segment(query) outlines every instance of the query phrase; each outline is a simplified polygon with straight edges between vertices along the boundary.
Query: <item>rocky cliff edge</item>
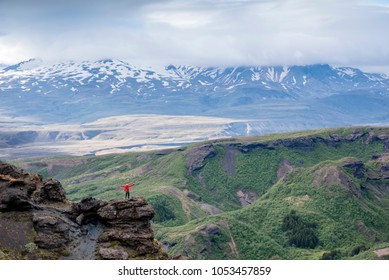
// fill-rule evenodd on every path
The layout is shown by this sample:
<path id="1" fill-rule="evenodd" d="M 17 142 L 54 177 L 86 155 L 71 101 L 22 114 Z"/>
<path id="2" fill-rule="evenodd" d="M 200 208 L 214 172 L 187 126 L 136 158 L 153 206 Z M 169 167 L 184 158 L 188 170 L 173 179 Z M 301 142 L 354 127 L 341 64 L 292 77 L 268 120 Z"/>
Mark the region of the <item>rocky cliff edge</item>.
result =
<path id="1" fill-rule="evenodd" d="M 87 198 L 77 203 L 73 203 L 67 200 L 64 189 L 59 182 L 51 179 L 44 180 L 41 175 L 26 173 L 9 164 L 0 162 L 0 259 L 141 259 L 167 259 L 167 255 L 155 238 L 149 222 L 154 217 L 154 211 L 143 197 L 135 197 L 128 200 L 119 199 L 108 201 L 104 201 L 93 198 Z"/>

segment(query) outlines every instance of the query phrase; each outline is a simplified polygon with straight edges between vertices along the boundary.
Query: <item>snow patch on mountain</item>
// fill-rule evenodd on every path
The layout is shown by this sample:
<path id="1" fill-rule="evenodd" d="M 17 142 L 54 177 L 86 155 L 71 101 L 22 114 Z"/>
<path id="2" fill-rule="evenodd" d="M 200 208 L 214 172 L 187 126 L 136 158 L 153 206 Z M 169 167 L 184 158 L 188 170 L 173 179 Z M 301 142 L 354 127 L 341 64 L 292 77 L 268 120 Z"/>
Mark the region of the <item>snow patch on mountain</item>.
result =
<path id="1" fill-rule="evenodd" d="M 31 60 L 0 69 L 0 91 L 9 91 L 28 90 L 37 93 L 44 91 L 48 92 L 53 89 L 71 92 L 96 90 L 103 93 L 112 94 L 116 93 L 141 94 L 179 92 L 204 92 L 221 91 L 234 92 L 251 88 L 255 88 L 259 91 L 275 90 L 296 95 L 321 91 L 345 90 L 356 87 L 362 89 L 368 88 L 373 89 L 389 88 L 389 79 L 385 75 L 366 73 L 354 68 L 346 67 L 334 67 L 327 65 L 289 66 L 231 67 L 222 68 L 216 67 L 201 67 L 180 65 L 178 66 L 170 65 L 162 69 L 144 68 L 137 67 L 120 60 L 105 59 L 92 62 L 87 61 L 81 62 L 65 62 L 47 66 L 40 60 Z"/>

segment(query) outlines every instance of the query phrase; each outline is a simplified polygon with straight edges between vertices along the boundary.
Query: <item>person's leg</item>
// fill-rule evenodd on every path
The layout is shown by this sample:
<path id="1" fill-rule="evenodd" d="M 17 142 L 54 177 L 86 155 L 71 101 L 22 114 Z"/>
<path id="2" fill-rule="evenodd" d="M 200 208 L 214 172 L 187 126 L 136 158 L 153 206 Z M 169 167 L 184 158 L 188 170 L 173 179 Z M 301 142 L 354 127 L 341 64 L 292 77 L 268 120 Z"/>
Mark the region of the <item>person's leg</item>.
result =
<path id="1" fill-rule="evenodd" d="M 126 198 L 130 199 L 129 198 L 129 192 L 126 192 L 125 197 Z"/>

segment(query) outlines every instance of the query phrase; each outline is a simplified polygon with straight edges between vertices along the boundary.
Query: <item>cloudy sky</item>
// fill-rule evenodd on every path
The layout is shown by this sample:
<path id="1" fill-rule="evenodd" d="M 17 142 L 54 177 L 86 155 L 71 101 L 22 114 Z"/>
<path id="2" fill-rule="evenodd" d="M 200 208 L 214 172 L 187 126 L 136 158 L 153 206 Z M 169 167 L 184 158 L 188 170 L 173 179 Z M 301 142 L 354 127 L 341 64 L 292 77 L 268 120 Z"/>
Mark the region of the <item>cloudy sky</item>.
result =
<path id="1" fill-rule="evenodd" d="M 324 63 L 368 68 L 389 73 L 389 0 L 115 0 L 0 0 L 0 63 L 10 64 L 34 57 L 38 57 L 46 61 L 71 60 L 91 60 L 105 58 L 118 58 L 140 65 L 171 64 L 218 65 L 282 65 Z"/>

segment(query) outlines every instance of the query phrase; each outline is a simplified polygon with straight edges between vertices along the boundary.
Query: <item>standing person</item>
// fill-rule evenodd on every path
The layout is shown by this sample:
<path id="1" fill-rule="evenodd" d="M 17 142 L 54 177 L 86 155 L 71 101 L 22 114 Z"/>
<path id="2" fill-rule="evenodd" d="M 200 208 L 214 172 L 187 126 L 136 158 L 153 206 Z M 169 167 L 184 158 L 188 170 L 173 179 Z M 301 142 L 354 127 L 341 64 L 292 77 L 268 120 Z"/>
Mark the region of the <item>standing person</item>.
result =
<path id="1" fill-rule="evenodd" d="M 129 191 L 132 186 L 134 186 L 134 184 L 132 183 L 130 184 L 128 184 L 120 186 L 120 187 L 124 189 L 125 193 L 125 197 L 126 199 L 130 199 L 130 191 Z"/>

